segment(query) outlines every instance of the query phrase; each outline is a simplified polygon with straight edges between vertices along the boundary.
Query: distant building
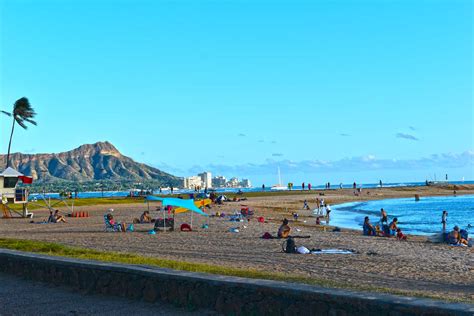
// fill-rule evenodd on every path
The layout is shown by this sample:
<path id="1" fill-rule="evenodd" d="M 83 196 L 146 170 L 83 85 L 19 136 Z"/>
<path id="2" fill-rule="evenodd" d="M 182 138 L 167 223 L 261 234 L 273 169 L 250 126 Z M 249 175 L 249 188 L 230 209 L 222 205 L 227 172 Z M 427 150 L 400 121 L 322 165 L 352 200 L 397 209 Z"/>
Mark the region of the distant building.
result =
<path id="1" fill-rule="evenodd" d="M 209 172 L 204 172 L 197 175 L 201 178 L 202 185 L 202 188 L 211 188 L 213 187 L 212 178 L 212 174 Z"/>
<path id="2" fill-rule="evenodd" d="M 240 183 L 238 179 L 239 178 L 234 177 L 230 179 L 226 184 L 227 187 L 236 188 L 234 187 L 239 187 Z"/>
<path id="3" fill-rule="evenodd" d="M 252 187 L 251 182 L 249 179 L 242 179 L 241 183 L 240 184 L 241 187 L 248 188 Z"/>
<path id="4" fill-rule="evenodd" d="M 212 179 L 212 187 L 217 188 L 221 188 L 226 186 L 226 182 L 227 182 L 225 177 L 223 176 L 217 176 Z"/>
<path id="5" fill-rule="evenodd" d="M 202 187 L 202 181 L 200 176 L 190 176 L 192 177 L 187 177 L 183 179 L 183 187 L 186 189 L 193 189 L 197 187 Z"/>

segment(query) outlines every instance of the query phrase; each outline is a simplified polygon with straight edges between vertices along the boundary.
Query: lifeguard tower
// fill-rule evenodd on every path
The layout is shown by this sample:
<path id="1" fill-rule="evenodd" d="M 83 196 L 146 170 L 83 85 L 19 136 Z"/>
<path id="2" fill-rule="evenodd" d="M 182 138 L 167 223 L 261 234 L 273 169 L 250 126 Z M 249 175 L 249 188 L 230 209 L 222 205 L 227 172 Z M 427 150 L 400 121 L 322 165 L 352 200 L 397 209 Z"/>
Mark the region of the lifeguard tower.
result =
<path id="1" fill-rule="evenodd" d="M 4 171 L 0 173 L 0 193 L 2 204 L 3 218 L 11 218 L 13 213 L 15 213 L 22 217 L 27 218 L 32 218 L 34 213 L 29 213 L 27 209 L 28 197 L 28 188 L 16 188 L 20 179 L 23 183 L 32 184 L 32 177 L 25 176 L 21 173 L 14 169 L 8 166 Z M 22 210 L 21 212 L 10 207 L 13 204 L 22 204 Z"/>

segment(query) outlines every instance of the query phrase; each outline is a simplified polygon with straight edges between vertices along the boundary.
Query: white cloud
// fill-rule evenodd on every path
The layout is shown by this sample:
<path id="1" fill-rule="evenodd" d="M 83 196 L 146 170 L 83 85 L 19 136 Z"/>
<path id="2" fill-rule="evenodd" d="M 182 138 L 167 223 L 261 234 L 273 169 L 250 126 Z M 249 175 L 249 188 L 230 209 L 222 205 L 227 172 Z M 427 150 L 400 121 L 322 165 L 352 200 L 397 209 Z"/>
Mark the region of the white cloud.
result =
<path id="1" fill-rule="evenodd" d="M 223 174 L 234 174 L 257 175 L 272 174 L 279 167 L 283 170 L 302 172 L 300 173 L 321 172 L 352 172 L 366 170 L 404 170 L 429 169 L 438 167 L 449 168 L 460 168 L 470 166 L 474 166 L 474 150 L 469 150 L 459 154 L 453 153 L 434 154 L 427 157 L 416 159 L 401 159 L 397 158 L 385 159 L 380 159 L 373 155 L 369 155 L 358 157 L 353 157 L 332 161 L 316 160 L 318 159 L 298 161 L 268 159 L 264 162 L 259 164 L 253 163 L 246 163 L 238 165 L 212 164 L 205 166 L 194 166 L 186 171 L 191 174 L 205 170 L 210 170 L 214 173 Z M 170 168 L 166 169 L 162 168 L 166 171 L 170 171 Z"/>
<path id="2" fill-rule="evenodd" d="M 418 141 L 419 139 L 413 135 L 406 133 L 397 133 L 396 136 L 398 138 L 406 139 L 409 140 Z"/>

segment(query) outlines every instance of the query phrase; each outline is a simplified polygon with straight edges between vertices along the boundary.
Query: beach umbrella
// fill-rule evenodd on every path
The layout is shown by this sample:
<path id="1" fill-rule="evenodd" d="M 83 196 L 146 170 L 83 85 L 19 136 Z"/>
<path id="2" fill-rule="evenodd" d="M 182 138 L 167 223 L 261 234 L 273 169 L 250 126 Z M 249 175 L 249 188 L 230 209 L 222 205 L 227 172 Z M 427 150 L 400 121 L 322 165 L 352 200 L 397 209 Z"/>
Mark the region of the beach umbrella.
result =
<path id="1" fill-rule="evenodd" d="M 192 225 L 192 217 L 193 213 L 197 213 L 203 216 L 209 217 L 208 216 L 208 215 L 196 206 L 194 199 L 184 200 L 185 199 L 171 198 L 165 198 L 157 197 L 149 195 L 146 199 L 148 201 L 161 201 L 163 206 L 169 206 L 185 209 L 191 211 L 191 227 Z M 162 217 L 165 218 L 165 216 Z"/>

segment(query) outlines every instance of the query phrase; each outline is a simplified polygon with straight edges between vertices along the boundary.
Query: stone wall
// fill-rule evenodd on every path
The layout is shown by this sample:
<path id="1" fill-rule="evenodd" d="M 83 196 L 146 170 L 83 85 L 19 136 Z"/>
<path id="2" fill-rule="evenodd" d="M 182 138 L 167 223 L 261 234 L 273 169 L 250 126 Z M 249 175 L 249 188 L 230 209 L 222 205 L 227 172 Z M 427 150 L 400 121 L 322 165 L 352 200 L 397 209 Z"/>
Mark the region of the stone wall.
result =
<path id="1" fill-rule="evenodd" d="M 425 299 L 419 299 L 381 294 L 371 294 L 323 288 L 307 285 L 264 280 L 257 280 L 171 270 L 167 269 L 97 262 L 39 255 L 0 249 L 0 272 L 16 275 L 28 279 L 70 287 L 89 294 L 104 294 L 154 302 L 159 300 L 192 309 L 197 308 L 213 309 L 220 313 L 231 315 L 412 315 L 474 315 L 474 305 L 466 304 L 452 304 Z"/>

